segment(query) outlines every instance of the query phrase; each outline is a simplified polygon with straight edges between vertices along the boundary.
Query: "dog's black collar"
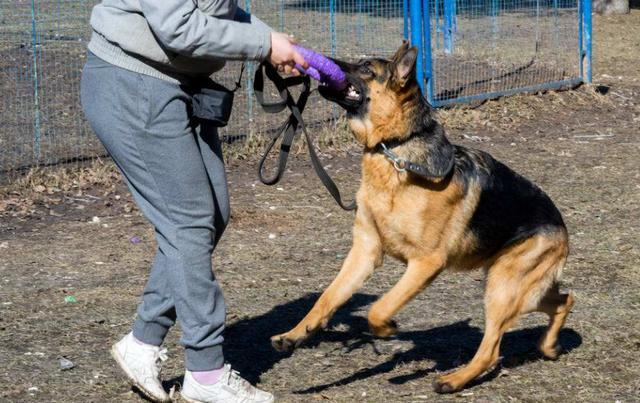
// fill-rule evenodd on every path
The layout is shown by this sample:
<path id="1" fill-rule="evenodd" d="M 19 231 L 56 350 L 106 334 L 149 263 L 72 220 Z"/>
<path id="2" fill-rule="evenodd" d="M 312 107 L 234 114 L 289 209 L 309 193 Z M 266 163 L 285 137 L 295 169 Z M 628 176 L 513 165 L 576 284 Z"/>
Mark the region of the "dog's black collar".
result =
<path id="1" fill-rule="evenodd" d="M 432 131 L 437 124 L 436 120 L 431 120 L 419 131 L 415 131 L 407 137 L 400 139 L 392 139 L 384 142 L 384 146 L 389 149 L 397 147 L 403 145 L 412 140 L 419 137 L 423 137 L 426 135 L 423 133 L 428 133 Z M 383 149 L 383 141 L 372 148 L 373 151 L 382 153 Z"/>
<path id="2" fill-rule="evenodd" d="M 373 150 L 377 153 L 382 153 L 393 165 L 398 172 L 409 172 L 429 181 L 439 181 L 449 176 L 453 169 L 455 162 L 455 158 L 451 158 L 447 168 L 443 174 L 433 174 L 429 168 L 423 165 L 409 161 L 397 155 L 392 149 L 405 144 L 415 138 L 424 135 L 421 133 L 413 133 L 407 138 L 400 140 L 395 139 L 387 142 L 380 142 Z"/>
<path id="3" fill-rule="evenodd" d="M 409 136 L 405 138 L 401 139 L 393 139 L 379 143 L 373 148 L 377 152 L 382 152 L 384 148 L 382 144 L 389 149 L 401 146 L 419 137 L 423 137 L 425 134 L 418 132 L 414 132 Z"/>

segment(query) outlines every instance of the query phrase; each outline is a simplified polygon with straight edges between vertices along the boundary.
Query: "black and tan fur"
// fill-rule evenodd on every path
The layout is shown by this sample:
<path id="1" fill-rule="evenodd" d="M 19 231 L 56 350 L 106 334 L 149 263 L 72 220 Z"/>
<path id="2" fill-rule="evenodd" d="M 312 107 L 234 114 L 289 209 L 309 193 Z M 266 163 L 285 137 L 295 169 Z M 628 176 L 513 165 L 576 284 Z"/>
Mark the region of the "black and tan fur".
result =
<path id="1" fill-rule="evenodd" d="M 338 62 L 347 75 L 350 85 L 359 91 L 359 99 L 348 99 L 344 93 L 322 89 L 322 95 L 346 108 L 349 125 L 356 138 L 365 148 L 362 163 L 362 183 L 357 195 L 358 207 L 353 228 L 353 245 L 339 273 L 304 319 L 290 331 L 272 338 L 273 345 L 280 350 L 293 349 L 318 330 L 326 326 L 332 316 L 382 263 L 385 254 L 406 262 L 407 269 L 399 281 L 371 307 L 368 317 L 371 330 L 379 337 L 391 336 L 397 329 L 393 317 L 403 306 L 426 287 L 443 269 L 466 270 L 484 268 L 487 274 L 485 300 L 485 333 L 476 355 L 466 366 L 438 378 L 434 384 L 435 390 L 443 393 L 456 391 L 494 365 L 498 358 L 501 338 L 521 314 L 537 311 L 547 313 L 551 321 L 539 344 L 541 353 L 552 360 L 558 356 L 557 336 L 573 304 L 572 295 L 559 293 L 558 281 L 568 253 L 568 235 L 561 216 L 551 200 L 536 186 L 484 152 L 450 144 L 441 125 L 434 120 L 431 108 L 421 95 L 415 77 L 416 50 L 404 43 L 392 60 L 370 59 L 354 64 Z M 379 150 L 381 141 L 393 147 L 393 152 L 406 159 L 426 166 L 437 180 L 430 180 L 405 172 L 399 172 Z M 452 157 L 454 161 L 453 170 L 447 172 Z"/>

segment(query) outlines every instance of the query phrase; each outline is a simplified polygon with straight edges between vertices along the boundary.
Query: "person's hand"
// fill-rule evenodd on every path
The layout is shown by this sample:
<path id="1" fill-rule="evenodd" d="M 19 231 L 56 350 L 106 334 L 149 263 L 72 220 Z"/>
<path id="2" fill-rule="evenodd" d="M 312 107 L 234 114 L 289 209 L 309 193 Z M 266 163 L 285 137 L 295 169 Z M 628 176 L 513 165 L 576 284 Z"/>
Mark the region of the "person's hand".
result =
<path id="1" fill-rule="evenodd" d="M 295 49 L 293 45 L 295 43 L 292 37 L 286 34 L 279 32 L 271 32 L 271 49 L 268 57 L 268 61 L 281 72 L 297 75 L 301 73 L 293 67 L 298 64 L 304 68 L 308 68 L 308 64 L 300 54 Z"/>

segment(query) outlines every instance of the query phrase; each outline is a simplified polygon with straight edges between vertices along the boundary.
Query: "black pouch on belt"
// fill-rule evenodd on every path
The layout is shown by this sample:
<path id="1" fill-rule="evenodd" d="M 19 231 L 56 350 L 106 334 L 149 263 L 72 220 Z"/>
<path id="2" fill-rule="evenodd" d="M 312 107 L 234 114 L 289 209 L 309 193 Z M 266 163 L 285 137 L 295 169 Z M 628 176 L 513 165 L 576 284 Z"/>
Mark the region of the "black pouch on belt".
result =
<path id="1" fill-rule="evenodd" d="M 210 79 L 200 81 L 192 96 L 192 101 L 193 115 L 199 119 L 209 121 L 214 127 L 223 127 L 227 125 L 231 114 L 234 96 L 234 92 L 217 83 Z"/>

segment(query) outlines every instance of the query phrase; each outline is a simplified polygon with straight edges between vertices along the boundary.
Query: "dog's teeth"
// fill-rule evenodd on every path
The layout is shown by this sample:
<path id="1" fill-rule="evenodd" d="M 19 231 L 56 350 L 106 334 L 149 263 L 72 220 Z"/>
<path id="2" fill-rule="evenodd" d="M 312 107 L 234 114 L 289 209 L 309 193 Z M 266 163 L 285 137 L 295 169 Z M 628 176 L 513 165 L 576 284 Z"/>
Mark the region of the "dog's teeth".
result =
<path id="1" fill-rule="evenodd" d="M 349 85 L 349 86 L 346 90 L 345 98 L 353 100 L 357 100 L 360 98 L 360 94 L 358 91 L 353 85 Z"/>

